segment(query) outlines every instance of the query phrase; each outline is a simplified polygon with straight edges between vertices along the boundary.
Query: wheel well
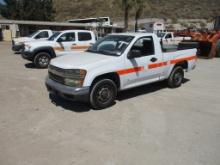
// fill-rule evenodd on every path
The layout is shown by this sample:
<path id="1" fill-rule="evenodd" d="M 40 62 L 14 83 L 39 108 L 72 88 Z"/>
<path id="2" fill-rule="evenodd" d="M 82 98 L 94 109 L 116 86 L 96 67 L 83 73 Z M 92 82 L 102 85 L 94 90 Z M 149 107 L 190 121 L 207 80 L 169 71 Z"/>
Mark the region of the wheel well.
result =
<path id="1" fill-rule="evenodd" d="M 93 80 L 92 86 L 98 81 L 101 79 L 109 79 L 115 82 L 115 83 L 118 89 L 119 87 L 120 89 L 120 79 L 118 74 L 114 72 L 110 73 L 109 73 L 101 75 L 97 77 Z"/>
<path id="2" fill-rule="evenodd" d="M 46 48 L 42 49 L 36 50 L 34 54 L 35 54 L 34 57 L 39 53 L 43 53 L 44 52 L 49 54 L 51 58 L 55 57 L 56 56 L 54 51 L 50 48 Z"/>
<path id="3" fill-rule="evenodd" d="M 187 70 L 188 68 L 188 62 L 186 61 L 181 62 L 177 63 L 174 67 L 181 66 L 182 68 Z"/>

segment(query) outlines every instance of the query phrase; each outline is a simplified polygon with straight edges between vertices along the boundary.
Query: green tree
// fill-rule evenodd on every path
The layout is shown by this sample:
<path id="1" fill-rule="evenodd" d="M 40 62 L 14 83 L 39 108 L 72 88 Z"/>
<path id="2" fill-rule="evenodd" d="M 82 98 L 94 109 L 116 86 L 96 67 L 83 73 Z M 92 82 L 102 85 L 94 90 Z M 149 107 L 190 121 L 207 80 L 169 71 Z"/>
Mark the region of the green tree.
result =
<path id="1" fill-rule="evenodd" d="M 150 8 L 149 3 L 145 0 L 134 0 L 134 4 L 135 16 L 135 32 L 137 32 L 138 28 L 138 21 L 141 16 L 143 13 L 143 11 L 147 9 L 148 10 Z"/>
<path id="2" fill-rule="evenodd" d="M 17 0 L 4 0 L 4 3 L 2 4 L 0 4 L 0 12 L 3 17 L 13 19 L 17 19 L 15 18 L 19 17 L 19 8 Z"/>
<path id="3" fill-rule="evenodd" d="M 54 15 L 53 4 L 52 0 L 4 0 L 4 4 L 1 4 L 0 7 L 0 12 L 2 16 L 8 19 L 25 20 L 34 20 L 49 21 L 53 20 Z"/>
<path id="4" fill-rule="evenodd" d="M 128 26 L 129 12 L 132 8 L 133 6 L 133 2 L 134 4 L 133 0 L 121 0 L 121 4 L 124 11 L 124 27 L 125 29 L 123 30 L 127 31 L 128 30 Z"/>

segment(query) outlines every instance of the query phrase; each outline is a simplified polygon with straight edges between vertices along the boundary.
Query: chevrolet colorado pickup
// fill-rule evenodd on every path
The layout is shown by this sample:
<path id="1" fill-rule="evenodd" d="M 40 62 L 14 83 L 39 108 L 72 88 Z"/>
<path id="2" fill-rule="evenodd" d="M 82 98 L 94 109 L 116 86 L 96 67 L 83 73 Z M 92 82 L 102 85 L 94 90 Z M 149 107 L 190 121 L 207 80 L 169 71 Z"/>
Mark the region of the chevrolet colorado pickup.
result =
<path id="1" fill-rule="evenodd" d="M 93 44 L 94 44 L 96 40 L 95 35 L 92 31 L 82 30 L 67 30 L 65 31 L 57 32 L 52 35 L 48 40 L 44 41 L 38 41 L 25 43 L 24 48 L 22 52 L 22 56 L 23 58 L 33 62 L 37 68 L 44 68 L 48 67 L 48 65 L 51 59 L 56 57 L 59 56 L 65 55 L 75 51 L 79 52 L 84 51 Z"/>
<path id="2" fill-rule="evenodd" d="M 90 103 L 94 109 L 102 109 L 111 106 L 115 101 L 118 92 L 124 90 L 159 81 L 167 80 L 169 86 L 173 88 L 180 87 L 184 78 L 184 71 L 189 71 L 194 69 L 196 65 L 197 55 L 196 57 L 197 49 L 179 50 L 165 53 L 163 52 L 160 43 L 160 39 L 155 34 L 149 33 L 120 33 L 118 34 L 112 34 L 105 37 L 98 41 L 85 52 L 79 53 L 75 53 L 75 55 L 67 55 L 51 60 L 48 70 L 49 74 L 45 82 L 48 91 L 52 94 L 58 95 L 70 100 L 91 102 Z"/>
<path id="3" fill-rule="evenodd" d="M 25 37 L 14 38 L 12 41 L 12 50 L 16 52 L 20 52 L 22 50 L 23 46 L 23 44 L 27 42 L 40 40 L 42 40 L 40 41 L 45 40 L 52 36 L 54 32 L 50 30 L 41 30 L 37 31 L 30 35 Z"/>
<path id="4" fill-rule="evenodd" d="M 187 37 L 175 36 L 173 32 L 160 32 L 162 33 L 158 33 L 157 35 L 162 41 L 164 45 L 177 45 L 181 42 L 187 40 L 185 41 L 190 40 L 191 40 L 191 37 Z"/>

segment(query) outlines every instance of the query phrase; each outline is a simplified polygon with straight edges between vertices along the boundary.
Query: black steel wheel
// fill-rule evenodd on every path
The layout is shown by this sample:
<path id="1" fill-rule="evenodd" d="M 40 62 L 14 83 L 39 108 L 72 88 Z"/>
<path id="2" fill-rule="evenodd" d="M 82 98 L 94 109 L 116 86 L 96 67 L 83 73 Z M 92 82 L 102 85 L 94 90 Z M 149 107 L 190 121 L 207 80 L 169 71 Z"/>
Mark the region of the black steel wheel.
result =
<path id="1" fill-rule="evenodd" d="M 42 53 L 39 53 L 35 56 L 34 61 L 35 66 L 39 68 L 47 68 L 49 64 L 50 60 L 50 54 L 45 52 L 40 52 Z"/>
<path id="2" fill-rule="evenodd" d="M 90 95 L 90 103 L 94 109 L 103 109 L 108 107 L 112 105 L 113 105 L 117 95 L 117 87 L 113 80 L 107 79 L 102 79 L 104 80 L 97 81 L 92 88 Z"/>
<path id="3" fill-rule="evenodd" d="M 176 66 L 178 67 L 175 67 L 171 73 L 170 78 L 169 76 L 168 83 L 169 87 L 174 88 L 180 87 L 182 84 L 184 77 L 184 71 L 182 67 L 180 66 Z"/>

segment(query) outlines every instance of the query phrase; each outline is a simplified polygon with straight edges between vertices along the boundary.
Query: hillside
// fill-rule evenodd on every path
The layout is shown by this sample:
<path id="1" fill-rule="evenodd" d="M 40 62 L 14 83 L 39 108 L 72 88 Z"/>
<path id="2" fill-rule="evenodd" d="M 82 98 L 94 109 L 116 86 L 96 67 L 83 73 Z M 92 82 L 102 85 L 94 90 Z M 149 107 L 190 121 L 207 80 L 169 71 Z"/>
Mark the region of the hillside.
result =
<path id="1" fill-rule="evenodd" d="M 149 2 L 149 7 L 144 10 L 143 18 L 151 17 L 158 18 L 170 18 L 174 19 L 181 18 L 185 18 L 189 19 L 194 18 L 201 18 L 210 19 L 215 16 L 220 15 L 220 0 L 183 0 L 185 1 L 179 0 L 146 0 L 146 2 Z M 118 0 L 72 0 L 73 1 L 65 0 L 54 0 L 54 7 L 56 11 L 56 15 L 55 20 L 59 21 L 63 21 L 74 18 L 96 17 L 103 16 L 110 16 L 113 21 L 118 21 L 123 19 L 123 11 L 121 10 L 120 1 Z M 133 11 L 130 11 L 131 14 L 130 19 L 133 15 Z"/>

